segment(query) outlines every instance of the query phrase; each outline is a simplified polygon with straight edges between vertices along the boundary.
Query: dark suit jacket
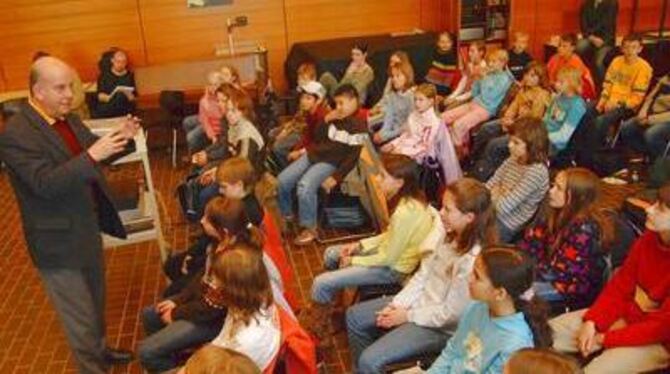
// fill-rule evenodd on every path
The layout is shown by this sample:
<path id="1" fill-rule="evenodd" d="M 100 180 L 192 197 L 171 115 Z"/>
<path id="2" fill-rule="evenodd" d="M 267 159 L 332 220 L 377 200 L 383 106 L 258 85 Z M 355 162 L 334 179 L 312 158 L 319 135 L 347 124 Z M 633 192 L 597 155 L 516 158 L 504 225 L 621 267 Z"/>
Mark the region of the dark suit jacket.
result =
<path id="1" fill-rule="evenodd" d="M 74 157 L 56 131 L 28 104 L 23 104 L 20 113 L 13 116 L 0 136 L 0 159 L 6 164 L 19 205 L 26 240 L 32 260 L 38 268 L 80 268 L 96 262 L 102 254 L 101 230 L 117 237 L 125 237 L 125 230 L 111 201 L 107 185 L 99 166 L 94 164 L 84 152 Z M 97 139 L 76 115 L 68 115 L 67 120 L 83 149 L 90 147 Z"/>

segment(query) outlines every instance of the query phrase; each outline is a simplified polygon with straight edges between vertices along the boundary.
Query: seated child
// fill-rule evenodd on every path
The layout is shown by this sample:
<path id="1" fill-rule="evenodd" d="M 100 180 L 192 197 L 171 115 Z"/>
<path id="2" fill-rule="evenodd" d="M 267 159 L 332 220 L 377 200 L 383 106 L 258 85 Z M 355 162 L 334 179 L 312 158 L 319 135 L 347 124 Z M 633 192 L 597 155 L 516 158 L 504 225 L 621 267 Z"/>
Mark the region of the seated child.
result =
<path id="1" fill-rule="evenodd" d="M 622 120 L 632 117 L 639 108 L 649 87 L 653 71 L 651 66 L 643 59 L 639 55 L 642 49 L 642 37 L 638 34 L 632 34 L 625 37 L 622 46 L 623 56 L 619 56 L 614 59 L 607 70 L 600 98 L 595 106 L 590 112 L 594 118 L 592 131 L 589 131 L 589 147 L 592 151 L 602 147 L 606 140 L 610 126 Z"/>
<path id="2" fill-rule="evenodd" d="M 515 120 L 523 117 L 542 118 L 551 100 L 550 88 L 545 66 L 539 62 L 532 61 L 528 65 L 519 89 L 508 106 L 504 110 L 502 118 L 489 121 L 483 124 L 473 137 L 473 154 L 480 157 L 475 166 L 473 176 L 480 180 L 487 180 L 509 154 L 507 148 L 509 140 L 508 132 Z"/>
<path id="3" fill-rule="evenodd" d="M 223 82 L 223 75 L 217 71 L 213 71 L 208 74 L 207 79 L 207 84 L 202 97 L 199 102 L 199 108 L 197 114 L 185 117 L 182 123 L 183 128 L 186 134 L 188 153 L 192 154 L 201 150 L 211 143 L 215 142 L 221 133 L 221 119 L 223 116 L 217 100 L 216 92 Z"/>
<path id="4" fill-rule="evenodd" d="M 441 354 L 426 372 L 430 374 L 466 373 L 466 372 L 491 374 L 500 373 L 510 356 L 520 349 L 532 347 L 543 348 L 551 346 L 552 342 L 551 331 L 547 323 L 547 307 L 543 301 L 532 293 L 532 286 L 534 279 L 534 262 L 517 249 L 493 246 L 483 250 L 477 257 L 469 281 L 469 293 L 474 302 L 464 311 L 454 335 L 449 340 Z"/>
<path id="5" fill-rule="evenodd" d="M 421 258 L 419 246 L 431 230 L 432 217 L 423 191 L 419 183 L 419 169 L 417 164 L 407 156 L 399 155 L 384 155 L 383 160 L 385 170 L 379 183 L 381 189 L 386 197 L 387 201 L 396 203 L 387 229 L 379 235 L 356 242 L 328 247 L 324 253 L 324 266 L 327 271 L 314 278 L 311 293 L 312 305 L 302 318 L 306 320 L 305 327 L 325 345 L 330 337 L 330 308 L 334 298 L 338 292 L 346 288 L 372 284 L 399 284 L 415 270 Z"/>
<path id="6" fill-rule="evenodd" d="M 279 351 L 281 334 L 278 312 L 274 304 L 272 290 L 267 270 L 260 252 L 243 244 L 233 244 L 232 247 L 214 258 L 213 271 L 220 283 L 220 290 L 217 301 L 226 306 L 228 310 L 223 327 L 217 337 L 210 342 L 214 346 L 233 350 L 248 357 L 263 371 L 272 364 Z"/>
<path id="7" fill-rule="evenodd" d="M 456 45 L 453 35 L 448 31 L 444 31 L 439 34 L 436 46 L 433 52 L 431 65 L 425 78 L 426 82 L 435 85 L 437 92 L 440 96 L 446 96 L 451 94 L 460 80 L 460 72 L 458 55 L 456 51 Z"/>
<path id="8" fill-rule="evenodd" d="M 351 85 L 347 84 L 340 87 L 335 93 L 336 109 L 327 115 L 324 122 L 316 127 L 312 141 L 307 147 L 305 153 L 281 172 L 278 178 L 278 204 L 282 215 L 286 221 L 293 221 L 293 195 L 297 185 L 299 225 L 304 229 L 295 240 L 296 245 L 305 245 L 310 243 L 316 238 L 317 220 L 317 193 L 321 186 L 328 192 L 338 184 L 353 168 L 358 160 L 362 145 L 368 136 L 366 123 L 357 116 L 359 105 L 358 91 Z"/>
<path id="9" fill-rule="evenodd" d="M 242 85 L 239 73 L 237 69 L 233 66 L 229 65 L 223 65 L 220 70 L 222 76 L 223 84 L 227 84 L 232 85 L 235 89 L 242 90 Z"/>
<path id="10" fill-rule="evenodd" d="M 508 68 L 517 82 L 522 81 L 528 66 L 533 60 L 532 56 L 527 51 L 529 40 L 529 34 L 521 32 L 515 32 L 511 48 L 508 50 L 509 56 Z"/>
<path id="11" fill-rule="evenodd" d="M 547 128 L 550 144 L 550 155 L 555 155 L 566 148 L 586 112 L 586 104 L 584 100 L 580 95 L 582 79 L 580 77 L 581 73 L 576 69 L 570 67 L 566 67 L 557 73 L 556 88 L 556 94 L 552 100 L 543 118 L 543 122 Z"/>
<path id="12" fill-rule="evenodd" d="M 385 94 L 377 105 L 379 114 L 368 118 L 368 124 L 371 128 L 373 132 L 372 140 L 376 144 L 380 144 L 385 143 L 397 137 L 402 131 L 405 123 L 412 109 L 414 93 L 414 73 L 411 64 L 398 64 L 390 67 L 389 71 L 391 78 L 392 85 L 390 90 Z"/>
<path id="13" fill-rule="evenodd" d="M 456 87 L 444 101 L 444 105 L 449 109 L 468 101 L 473 97 L 471 91 L 473 83 L 481 78 L 485 74 L 487 66 L 485 58 L 486 48 L 484 43 L 479 41 L 473 41 L 468 47 L 468 60 L 461 72 L 461 77 Z"/>
<path id="14" fill-rule="evenodd" d="M 659 189 L 657 202 L 647 209 L 646 231 L 633 245 L 624 263 L 616 272 L 591 307 L 562 315 L 550 321 L 555 337 L 554 348 L 563 352 L 580 352 L 584 358 L 603 351 L 586 365 L 585 372 L 593 373 L 618 372 L 624 373 L 639 372 L 652 372 L 667 367 L 670 357 L 668 349 L 670 340 L 670 282 L 670 183 Z"/>
<path id="15" fill-rule="evenodd" d="M 537 262 L 537 280 L 533 287 L 537 295 L 548 301 L 555 301 L 568 306 L 589 304 L 600 290 L 603 282 L 604 260 L 602 250 L 614 237 L 612 222 L 600 210 L 596 209 L 595 204 L 600 194 L 600 179 L 590 170 L 582 168 L 568 168 L 558 173 L 548 195 L 548 205 L 539 215 L 538 219 L 525 230 L 523 238 L 518 244 L 519 248 L 528 253 Z"/>
<path id="16" fill-rule="evenodd" d="M 537 373 L 550 374 L 584 374 L 578 363 L 573 357 L 562 354 L 552 349 L 545 348 L 541 349 L 535 348 L 523 348 L 512 355 L 504 366 L 503 374 L 533 374 Z"/>
<path id="17" fill-rule="evenodd" d="M 141 316 L 146 338 L 139 343 L 138 354 L 142 367 L 151 372 L 160 372 L 170 370 L 177 365 L 174 355 L 183 350 L 211 341 L 219 332 L 226 314 L 226 306 L 220 301 L 221 281 L 214 270 L 219 263 L 211 260 L 216 253 L 224 250 L 229 244 L 237 239 L 237 232 L 229 232 L 230 223 L 217 218 L 225 212 L 226 204 L 221 197 L 210 202 L 201 221 L 204 232 L 212 239 L 206 250 L 203 266 L 191 278 L 185 288 L 154 305 L 144 308 Z"/>
<path id="18" fill-rule="evenodd" d="M 360 105 L 366 103 L 369 85 L 374 81 L 374 72 L 372 68 L 367 62 L 368 45 L 364 43 L 356 43 L 352 46 L 351 53 L 351 61 L 346 70 L 342 78 L 338 81 L 335 77 L 332 72 L 326 72 L 320 77 L 319 82 L 325 87 L 329 97 L 333 98 L 338 88 L 344 85 L 351 85 L 356 89 Z"/>
<path id="19" fill-rule="evenodd" d="M 194 155 L 193 162 L 197 165 L 205 168 L 200 177 L 200 184 L 205 185 L 213 183 L 216 172 L 214 161 L 237 156 L 249 159 L 252 164 L 260 165 L 264 140 L 262 136 L 252 122 L 254 118 L 253 105 L 250 97 L 240 90 L 231 90 L 229 98 L 222 89 L 217 94 L 220 106 L 225 106 L 225 114 L 227 126 L 227 134 L 204 152 Z"/>
<path id="20" fill-rule="evenodd" d="M 346 314 L 346 323 L 352 360 L 356 373 L 381 373 L 385 366 L 421 354 L 439 353 L 455 329 L 464 311 L 471 301 L 468 291 L 468 281 L 476 258 L 482 249 L 496 242 L 495 218 L 489 192 L 484 185 L 472 179 L 463 178 L 447 186 L 440 215 L 440 237 L 434 252 L 423 259 L 419 269 L 400 292 L 392 298 L 386 297 L 365 301 L 349 307 Z"/>
<path id="21" fill-rule="evenodd" d="M 511 242 L 517 234 L 535 214 L 549 187 L 549 171 L 547 167 L 547 161 L 548 145 L 547 132 L 540 119 L 525 117 L 514 122 L 510 131 L 509 150 L 510 156 L 486 183 L 491 192 L 491 196 L 496 212 L 500 242 L 505 243 Z"/>
<path id="22" fill-rule="evenodd" d="M 487 73 L 480 79 L 474 82 L 472 86 L 473 101 L 442 113 L 442 119 L 451 129 L 454 143 L 459 154 L 466 155 L 470 136 L 470 130 L 487 120 L 496 114 L 512 83 L 513 79 L 510 74 L 505 68 L 508 60 L 508 53 L 504 50 L 497 50 L 488 55 L 488 64 Z"/>
<path id="23" fill-rule="evenodd" d="M 574 52 L 577 38 L 574 34 L 570 33 L 561 35 L 557 53 L 551 57 L 547 65 L 550 82 L 554 85 L 557 80 L 559 71 L 567 67 L 571 67 L 579 70 L 581 74 L 582 86 L 581 96 L 586 100 L 594 100 L 597 96 L 594 82 L 590 71 L 578 55 Z"/>
<path id="24" fill-rule="evenodd" d="M 652 91 L 650 92 L 637 115 L 623 123 L 621 130 L 621 137 L 624 143 L 630 146 L 636 151 L 647 155 L 652 161 L 663 155 L 670 140 L 670 73 L 661 79 Z"/>
<path id="25" fill-rule="evenodd" d="M 315 81 L 308 81 L 298 88 L 299 95 L 299 106 L 298 111 L 293 118 L 281 126 L 271 131 L 270 135 L 275 137 L 272 147 L 272 153 L 275 159 L 278 163 L 278 169 L 281 170 L 291 161 L 297 159 L 304 149 L 305 144 L 310 141 L 314 131 L 314 127 L 324 119 L 326 112 L 326 108 L 324 104 L 325 90 L 321 84 Z"/>
<path id="26" fill-rule="evenodd" d="M 390 56 L 387 71 L 388 77 L 384 88 L 383 95 L 387 94 L 392 88 L 392 81 L 390 71 L 391 67 L 398 65 L 407 65 L 412 66 L 409 56 L 406 52 L 401 50 L 397 50 Z M 379 103 L 379 102 L 371 109 L 372 112 Z"/>

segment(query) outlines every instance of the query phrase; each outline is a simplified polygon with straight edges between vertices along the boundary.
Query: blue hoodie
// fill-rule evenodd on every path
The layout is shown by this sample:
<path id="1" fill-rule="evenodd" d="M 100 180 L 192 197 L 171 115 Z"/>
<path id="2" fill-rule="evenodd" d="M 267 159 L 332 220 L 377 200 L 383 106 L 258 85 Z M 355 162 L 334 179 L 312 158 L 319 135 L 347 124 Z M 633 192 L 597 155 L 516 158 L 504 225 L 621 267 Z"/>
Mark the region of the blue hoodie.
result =
<path id="1" fill-rule="evenodd" d="M 427 372 L 431 374 L 468 373 L 483 373 L 498 374 L 502 372 L 504 364 L 513 353 L 520 349 L 534 346 L 533 339 L 533 334 L 524 317 L 523 313 L 519 312 L 508 316 L 491 318 L 487 304 L 482 302 L 473 302 L 464 312 L 454 336 L 448 341 L 447 345 L 440 355 Z"/>
<path id="2" fill-rule="evenodd" d="M 513 78 L 507 69 L 501 71 L 489 73 L 482 78 L 474 82 L 472 88 L 472 96 L 477 104 L 485 108 L 492 117 L 496 115 L 499 108 L 505 98 L 510 87 L 513 82 Z"/>

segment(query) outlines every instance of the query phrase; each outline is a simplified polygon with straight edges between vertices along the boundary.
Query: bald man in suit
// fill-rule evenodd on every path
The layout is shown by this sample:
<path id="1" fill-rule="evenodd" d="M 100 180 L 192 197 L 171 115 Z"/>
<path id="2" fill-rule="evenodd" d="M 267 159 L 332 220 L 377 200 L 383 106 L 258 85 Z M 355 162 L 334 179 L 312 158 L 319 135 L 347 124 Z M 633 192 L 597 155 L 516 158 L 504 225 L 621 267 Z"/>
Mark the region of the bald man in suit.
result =
<path id="1" fill-rule="evenodd" d="M 108 348 L 106 344 L 104 314 L 105 298 L 104 258 L 102 248 L 101 231 L 117 237 L 125 237 L 125 231 L 118 214 L 111 201 L 107 184 L 101 170 L 101 163 L 122 155 L 139 127 L 138 119 L 129 117 L 119 123 L 118 128 L 102 137 L 94 135 L 71 110 L 74 72 L 67 64 L 53 57 L 44 57 L 35 61 L 30 70 L 30 98 L 8 122 L 0 134 L 0 160 L 6 164 L 19 207 L 29 254 L 40 275 L 46 291 L 59 317 L 76 360 L 80 373 L 105 373 L 110 365 L 129 362 L 133 358 L 130 352 Z"/>

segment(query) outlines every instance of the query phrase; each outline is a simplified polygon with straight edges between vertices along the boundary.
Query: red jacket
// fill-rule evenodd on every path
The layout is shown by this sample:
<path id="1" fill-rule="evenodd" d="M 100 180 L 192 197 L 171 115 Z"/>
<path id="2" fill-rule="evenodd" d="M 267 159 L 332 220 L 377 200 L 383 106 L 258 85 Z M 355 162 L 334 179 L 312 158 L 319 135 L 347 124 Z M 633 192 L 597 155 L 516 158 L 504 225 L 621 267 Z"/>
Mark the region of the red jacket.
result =
<path id="1" fill-rule="evenodd" d="M 264 245 L 264 251 L 272 260 L 279 271 L 281 276 L 284 289 L 284 296 L 289 304 L 293 311 L 297 311 L 299 307 L 299 303 L 292 289 L 294 282 L 293 271 L 288 260 L 281 241 L 281 235 L 270 213 L 266 211 L 263 216 L 263 223 L 262 221 L 263 230 L 266 236 L 266 241 Z"/>
<path id="2" fill-rule="evenodd" d="M 625 346 L 638 346 L 662 343 L 670 350 L 670 247 L 664 246 L 657 233 L 647 231 L 634 243 L 626 261 L 614 276 L 585 315 L 583 320 L 590 320 L 594 322 L 598 331 L 604 332 L 604 347 L 609 348 Z M 609 331 L 608 330 L 618 319 L 624 319 L 627 326 Z"/>
<path id="3" fill-rule="evenodd" d="M 286 373 L 307 374 L 317 374 L 316 350 L 315 345 L 311 337 L 306 333 L 295 319 L 281 308 L 277 308 L 279 315 L 281 330 L 281 340 L 279 353 L 272 363 L 264 370 L 263 374 L 270 374 L 274 372 L 278 361 L 283 360 Z"/>

